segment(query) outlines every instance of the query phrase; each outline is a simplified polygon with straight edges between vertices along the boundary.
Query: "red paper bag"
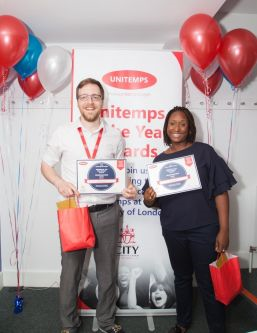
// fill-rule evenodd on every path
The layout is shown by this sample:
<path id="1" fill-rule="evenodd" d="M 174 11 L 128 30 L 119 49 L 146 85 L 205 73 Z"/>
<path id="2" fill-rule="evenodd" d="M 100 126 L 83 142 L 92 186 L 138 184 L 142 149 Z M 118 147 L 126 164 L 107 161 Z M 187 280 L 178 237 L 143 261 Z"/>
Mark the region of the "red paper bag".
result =
<path id="1" fill-rule="evenodd" d="M 242 281 L 241 277 L 240 266 L 238 256 L 233 255 L 228 253 L 220 254 L 226 257 L 220 257 L 209 265 L 210 271 L 216 299 L 226 305 L 227 305 L 241 292 L 242 288 Z"/>
<path id="2" fill-rule="evenodd" d="M 65 252 L 94 247 L 95 243 L 95 237 L 93 227 L 91 221 L 89 212 L 88 207 L 78 207 L 74 208 L 57 209 L 59 228 L 62 250 Z"/>

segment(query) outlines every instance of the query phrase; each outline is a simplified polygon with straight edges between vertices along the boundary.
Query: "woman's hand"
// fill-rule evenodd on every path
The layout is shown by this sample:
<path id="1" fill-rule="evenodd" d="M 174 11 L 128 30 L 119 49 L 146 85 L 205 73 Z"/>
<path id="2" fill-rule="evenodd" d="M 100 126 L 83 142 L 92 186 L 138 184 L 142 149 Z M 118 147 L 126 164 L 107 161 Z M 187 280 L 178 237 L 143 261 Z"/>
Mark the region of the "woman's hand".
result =
<path id="1" fill-rule="evenodd" d="M 229 243 L 229 232 L 225 230 L 220 230 L 218 234 L 217 234 L 215 246 L 215 251 L 219 253 L 224 252 L 228 249 Z"/>
<path id="2" fill-rule="evenodd" d="M 147 188 L 147 189 L 144 194 L 144 201 L 145 205 L 149 207 L 153 206 L 154 203 L 156 199 L 156 192 L 154 191 L 152 187 L 151 187 Z"/>
<path id="3" fill-rule="evenodd" d="M 228 194 L 229 193 L 225 192 L 215 197 L 215 201 L 218 214 L 219 221 L 219 225 L 220 229 L 216 237 L 215 250 L 215 251 L 219 253 L 224 252 L 227 250 L 229 243 L 229 199 Z"/>
<path id="4" fill-rule="evenodd" d="M 131 279 L 137 280 L 139 278 L 143 271 L 142 270 L 140 267 L 136 267 L 132 269 L 131 272 Z"/>

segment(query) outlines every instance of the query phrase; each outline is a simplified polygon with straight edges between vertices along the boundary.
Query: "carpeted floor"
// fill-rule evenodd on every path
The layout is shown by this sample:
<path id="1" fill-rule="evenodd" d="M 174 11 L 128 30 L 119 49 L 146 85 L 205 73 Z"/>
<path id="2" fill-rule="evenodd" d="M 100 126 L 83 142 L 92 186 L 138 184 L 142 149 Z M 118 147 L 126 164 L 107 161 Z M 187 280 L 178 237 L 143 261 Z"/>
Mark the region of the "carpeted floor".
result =
<path id="1" fill-rule="evenodd" d="M 36 289 L 26 289 L 21 293 L 24 300 L 23 311 L 19 314 L 14 314 L 14 301 L 16 293 L 15 288 L 4 287 L 0 292 L 0 333 L 60 333 L 60 327 L 58 309 L 58 288 L 44 289 L 40 290 Z M 243 333 L 257 331 L 257 306 L 247 298 L 240 295 L 227 307 L 227 333 Z M 201 300 L 196 290 L 195 295 L 194 318 L 192 326 L 188 333 L 208 333 L 208 330 Z M 149 332 L 146 317 L 117 317 L 117 321 L 126 329 L 126 333 L 145 333 Z M 176 316 L 153 317 L 156 333 L 167 333 L 169 328 L 176 322 Z M 242 270 L 242 275 L 245 288 L 257 296 L 257 269 L 254 269 L 250 275 L 247 270 Z M 93 317 L 82 317 L 82 325 L 79 333 L 92 333 Z"/>

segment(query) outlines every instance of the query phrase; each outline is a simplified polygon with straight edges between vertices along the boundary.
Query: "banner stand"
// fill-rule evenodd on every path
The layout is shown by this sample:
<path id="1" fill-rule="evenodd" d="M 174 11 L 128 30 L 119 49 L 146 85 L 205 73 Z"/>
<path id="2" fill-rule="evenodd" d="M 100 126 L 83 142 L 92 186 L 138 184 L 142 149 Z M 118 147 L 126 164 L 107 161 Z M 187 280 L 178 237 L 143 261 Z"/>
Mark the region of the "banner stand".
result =
<path id="1" fill-rule="evenodd" d="M 146 316 L 148 328 L 149 331 L 151 332 L 155 331 L 155 327 L 153 317 L 154 316 L 150 315 L 147 314 Z M 93 317 L 92 330 L 93 332 L 97 332 L 98 330 L 98 325 L 96 316 Z"/>
<path id="2" fill-rule="evenodd" d="M 96 316 L 94 316 L 93 319 L 92 330 L 93 332 L 97 332 L 98 330 L 98 325 Z"/>
<path id="3" fill-rule="evenodd" d="M 82 48 L 73 50 L 73 77 L 71 121 L 76 120 L 80 114 L 76 100 L 76 86 L 87 77 L 91 77 L 103 82 L 106 96 L 101 115 L 111 127 L 119 130 L 126 142 L 124 154 L 127 161 L 126 172 L 138 191 L 137 199 L 133 200 L 120 196 L 118 201 L 121 208 L 119 238 L 117 245 L 118 274 L 117 279 L 117 316 L 144 316 L 150 332 L 155 330 L 153 316 L 176 315 L 176 299 L 174 283 L 174 273 L 170 264 L 168 252 L 162 233 L 160 222 L 160 211 L 146 207 L 143 202 L 142 189 L 148 176 L 147 165 L 152 162 L 154 157 L 166 148 L 163 142 L 162 126 L 167 113 L 174 105 L 181 105 L 182 101 L 183 73 L 183 53 L 169 50 L 148 51 L 136 50 L 102 50 Z M 83 279 L 80 284 L 79 293 L 80 302 L 79 306 L 82 316 L 93 316 L 93 331 L 97 331 L 97 324 L 94 317 L 98 299 L 98 283 L 93 259 L 83 271 Z M 136 297 L 131 300 L 127 296 L 131 284 Z"/>
<path id="4" fill-rule="evenodd" d="M 148 330 L 152 332 L 153 331 L 155 331 L 155 327 L 154 322 L 152 315 L 147 315 L 147 318 Z"/>

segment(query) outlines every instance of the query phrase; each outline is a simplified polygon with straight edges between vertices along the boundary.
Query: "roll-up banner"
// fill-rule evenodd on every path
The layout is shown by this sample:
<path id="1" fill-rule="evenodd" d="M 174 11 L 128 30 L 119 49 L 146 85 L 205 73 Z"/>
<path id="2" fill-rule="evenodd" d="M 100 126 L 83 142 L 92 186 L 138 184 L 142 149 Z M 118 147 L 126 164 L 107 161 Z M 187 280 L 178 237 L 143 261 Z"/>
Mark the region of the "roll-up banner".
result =
<path id="1" fill-rule="evenodd" d="M 175 314 L 174 274 L 171 268 L 165 243 L 162 234 L 159 217 L 160 210 L 150 209 L 143 205 L 142 188 L 147 177 L 147 166 L 155 156 L 165 149 L 162 131 L 165 117 L 168 111 L 176 105 L 181 106 L 182 100 L 182 52 L 160 51 L 100 50 L 83 49 L 73 49 L 73 72 L 71 121 L 76 120 L 79 116 L 76 99 L 76 87 L 81 80 L 90 77 L 98 80 L 103 84 L 106 95 L 102 115 L 110 125 L 120 130 L 126 141 L 126 148 L 125 153 L 127 173 L 138 190 L 138 199 L 130 200 L 120 197 L 119 202 L 123 211 L 120 228 L 120 237 L 117 247 L 117 255 L 119 259 L 119 264 L 117 282 L 117 314 L 132 315 L 145 315 L 148 311 L 152 314 Z M 79 304 L 82 315 L 94 315 L 97 302 L 97 282 L 93 254 L 85 265 L 84 276 L 81 282 Z"/>

